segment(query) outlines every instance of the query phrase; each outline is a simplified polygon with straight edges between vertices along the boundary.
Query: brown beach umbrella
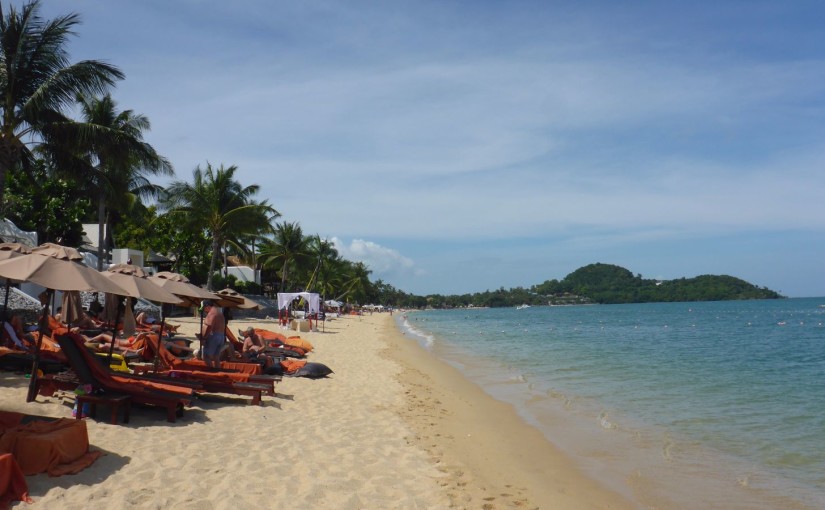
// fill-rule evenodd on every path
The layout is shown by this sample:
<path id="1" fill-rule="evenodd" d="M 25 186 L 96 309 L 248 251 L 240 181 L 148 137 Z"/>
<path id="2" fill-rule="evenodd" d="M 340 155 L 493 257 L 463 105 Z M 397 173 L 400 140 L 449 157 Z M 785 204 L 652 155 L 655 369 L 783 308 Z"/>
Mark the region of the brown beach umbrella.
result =
<path id="1" fill-rule="evenodd" d="M 31 253 L 31 248 L 23 244 L 19 243 L 0 243 L 0 260 L 5 260 L 9 258 L 13 258 L 17 256 Z"/>
<path id="2" fill-rule="evenodd" d="M 61 319 L 61 321 L 71 326 L 71 325 L 79 320 L 83 315 L 83 307 L 79 291 L 68 291 L 63 293 Z"/>
<path id="3" fill-rule="evenodd" d="M 23 255 L 0 262 L 0 277 L 20 281 L 32 282 L 47 288 L 50 302 L 54 290 L 67 291 L 98 291 L 125 294 L 123 289 L 94 270 L 83 265 L 79 261 L 83 258 L 76 250 L 56 245 L 44 245 L 32 250 L 31 254 Z M 42 330 L 37 342 L 27 398 L 28 402 L 34 400 L 39 362 L 39 352 L 42 342 Z M 47 306 L 44 305 L 42 323 L 46 320 Z"/>
<path id="4" fill-rule="evenodd" d="M 140 267 L 130 264 L 117 264 L 100 273 L 107 278 L 113 281 L 129 293 L 127 294 L 121 294 L 132 297 L 138 297 L 152 301 L 163 303 L 183 304 L 184 300 L 177 296 L 173 293 L 163 288 L 148 277 L 147 273 Z"/>
<path id="5" fill-rule="evenodd" d="M 21 243 L 0 243 L 0 261 L 6 260 L 31 253 L 31 248 Z M 10 286 L 10 280 L 7 278 L 5 287 L 4 308 L 4 321 L 6 316 Z"/>
<path id="6" fill-rule="evenodd" d="M 150 280 L 176 295 L 185 299 L 187 305 L 192 306 L 199 306 L 201 302 L 206 299 L 217 301 L 220 298 L 216 294 L 189 283 L 189 279 L 180 274 L 171 272 L 160 272 L 149 278 Z M 202 331 L 203 327 L 203 309 L 199 311 L 201 324 L 200 330 Z M 201 341 L 201 350 L 202 348 L 202 339 Z"/>
<path id="7" fill-rule="evenodd" d="M 215 293 L 221 298 L 215 303 L 221 306 L 231 308 L 248 309 L 253 310 L 259 310 L 263 308 L 259 303 L 245 297 L 236 291 L 230 288 L 227 288 Z"/>
<path id="8" fill-rule="evenodd" d="M 71 256 L 67 251 L 39 251 L 35 248 L 32 253 L 16 257 L 0 262 L 0 277 L 18 281 L 26 281 L 38 284 L 48 289 L 66 291 L 76 290 L 81 291 L 99 291 L 123 294 L 124 290 L 115 283 L 107 279 L 97 271 L 79 263 L 82 258 L 62 258 Z"/>
<path id="9" fill-rule="evenodd" d="M 113 281 L 129 293 L 121 295 L 137 298 L 140 297 L 148 300 L 162 303 L 183 304 L 184 300 L 172 293 L 162 288 L 147 277 L 148 276 L 141 267 L 130 264 L 117 264 L 110 267 L 101 273 L 107 278 Z M 111 361 L 114 345 L 114 340 L 110 345 L 108 357 L 109 361 Z M 114 322 L 113 338 L 115 339 L 118 317 Z M 163 334 L 162 327 L 163 321 L 162 319 L 160 335 Z"/>
<path id="10" fill-rule="evenodd" d="M 30 252 L 49 256 L 63 260 L 82 261 L 84 258 L 77 249 L 52 243 L 44 243 L 34 248 Z"/>
<path id="11" fill-rule="evenodd" d="M 183 299 L 188 306 L 198 306 L 201 300 L 206 299 L 216 300 L 220 298 L 215 294 L 190 283 L 186 277 L 177 273 L 169 272 L 160 272 L 155 275 L 147 277 L 148 279 L 165 290 Z"/>

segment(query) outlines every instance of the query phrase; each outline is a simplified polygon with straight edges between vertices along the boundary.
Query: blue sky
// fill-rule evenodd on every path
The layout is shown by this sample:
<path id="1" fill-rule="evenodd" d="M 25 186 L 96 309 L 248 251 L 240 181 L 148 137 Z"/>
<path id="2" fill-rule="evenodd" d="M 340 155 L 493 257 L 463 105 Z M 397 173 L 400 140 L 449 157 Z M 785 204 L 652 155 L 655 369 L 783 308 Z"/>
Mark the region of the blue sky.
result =
<path id="1" fill-rule="evenodd" d="M 146 139 L 174 163 L 178 178 L 189 180 L 195 167 L 207 163 L 239 166 L 242 184 L 256 184 L 287 221 L 298 221 L 306 233 L 332 238 L 346 258 L 365 261 L 377 277 L 407 292 L 452 294 L 531 285 L 558 278 L 592 262 L 614 263 L 646 277 L 667 279 L 726 273 L 792 296 L 825 296 L 825 32 L 820 28 L 825 9 L 820 2 L 692 2 L 416 1 L 412 2 L 76 0 L 43 4 L 45 18 L 76 11 L 84 21 L 70 47 L 73 60 L 96 58 L 118 65 L 127 76 L 113 93 L 120 106 L 147 115 L 153 123 Z"/>

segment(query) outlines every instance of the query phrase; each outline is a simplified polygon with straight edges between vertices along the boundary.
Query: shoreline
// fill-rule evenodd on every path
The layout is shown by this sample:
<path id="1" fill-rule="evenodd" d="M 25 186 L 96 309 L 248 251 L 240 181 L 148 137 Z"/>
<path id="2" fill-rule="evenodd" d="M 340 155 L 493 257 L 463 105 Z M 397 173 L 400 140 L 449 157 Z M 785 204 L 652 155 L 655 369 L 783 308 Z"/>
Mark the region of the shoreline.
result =
<path id="1" fill-rule="evenodd" d="M 436 359 L 398 329 L 393 316 L 383 313 L 370 316 L 336 318 L 323 325 L 323 331 L 300 334 L 316 346 L 308 360 L 327 364 L 335 373 L 327 379 L 286 378 L 276 386 L 277 397 L 264 397 L 262 406 L 249 406 L 247 398 L 213 393 L 199 397 L 176 424 L 166 423 L 163 411 L 133 405 L 130 424 L 109 425 L 105 411 L 99 411 L 98 420 L 85 419 L 91 448 L 105 453 L 93 465 L 77 474 L 51 478 L 44 474 L 26 477 L 33 504 L 15 503 L 13 508 L 56 508 L 77 509 L 97 507 L 211 509 L 235 508 L 430 509 L 630 509 L 630 503 L 582 473 L 536 429 L 523 422 L 511 406 L 493 399 L 447 364 Z M 25 403 L 26 378 L 5 371 L 0 374 L 0 409 L 54 417 L 71 417 L 72 397 L 40 397 L 32 404 Z M 279 330 L 276 322 L 257 319 L 240 319 L 230 322 L 232 330 L 248 326 Z M 186 337 L 198 330 L 197 318 L 172 318 Z"/>
<path id="2" fill-rule="evenodd" d="M 405 421 L 416 433 L 410 440 L 426 451 L 438 468 L 447 477 L 442 483 L 455 507 L 495 509 L 500 508 L 630 509 L 635 507 L 630 501 L 583 473 L 568 456 L 555 446 L 537 429 L 526 423 L 511 405 L 497 400 L 462 375 L 458 370 L 426 350 L 415 340 L 405 335 L 398 327 L 393 317 L 388 317 L 387 356 L 402 367 L 398 379 L 404 387 L 407 402 L 401 414 Z"/>

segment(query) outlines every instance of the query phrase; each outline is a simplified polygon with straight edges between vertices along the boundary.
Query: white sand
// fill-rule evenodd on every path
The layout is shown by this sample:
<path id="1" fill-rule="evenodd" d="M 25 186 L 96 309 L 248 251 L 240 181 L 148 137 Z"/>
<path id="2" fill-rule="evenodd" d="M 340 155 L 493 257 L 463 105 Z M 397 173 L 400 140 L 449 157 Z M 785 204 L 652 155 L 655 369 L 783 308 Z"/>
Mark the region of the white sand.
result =
<path id="1" fill-rule="evenodd" d="M 349 316 L 326 322 L 325 331 L 300 334 L 316 346 L 308 359 L 329 365 L 336 373 L 325 379 L 285 378 L 277 387 L 278 397 L 264 397 L 262 407 L 248 405 L 248 397 L 213 395 L 200 397 L 176 424 L 167 423 L 162 410 L 135 406 L 128 426 L 107 424 L 108 410 L 98 409 L 98 421 L 87 420 L 91 447 L 106 452 L 93 466 L 77 475 L 55 478 L 39 475 L 27 478 L 34 505 L 17 504 L 16 508 L 157 508 L 430 509 L 453 508 L 628 508 L 625 502 L 581 475 L 536 432 L 519 421 L 511 409 L 488 398 L 477 388 L 438 376 L 457 376 L 437 363 L 427 363 L 433 373 L 414 369 L 427 354 L 398 333 L 387 313 L 361 317 Z M 54 396 L 25 404 L 26 379 L 1 372 L 0 409 L 43 415 L 71 417 L 71 406 Z M 470 411 L 490 413 L 488 406 L 510 417 L 487 425 Z M 276 322 L 237 320 L 229 324 L 234 330 L 250 325 L 278 331 Z M 506 435 L 521 436 L 522 449 L 513 456 L 501 450 L 512 445 L 500 440 Z M 461 420 L 471 420 L 476 440 L 470 443 L 455 438 L 467 423 Z M 184 334 L 196 331 L 195 319 L 175 319 Z M 482 450 L 490 455 L 473 455 Z"/>

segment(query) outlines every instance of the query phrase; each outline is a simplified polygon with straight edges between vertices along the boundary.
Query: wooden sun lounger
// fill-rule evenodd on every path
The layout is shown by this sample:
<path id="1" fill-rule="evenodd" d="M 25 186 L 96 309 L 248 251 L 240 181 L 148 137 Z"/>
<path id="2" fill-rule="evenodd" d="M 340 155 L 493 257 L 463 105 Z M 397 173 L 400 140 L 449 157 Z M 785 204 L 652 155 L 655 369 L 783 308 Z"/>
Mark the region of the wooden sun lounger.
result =
<path id="1" fill-rule="evenodd" d="M 70 334 L 57 335 L 57 340 L 68 359 L 72 368 L 82 383 L 89 384 L 95 389 L 114 394 L 125 394 L 130 396 L 133 403 L 155 406 L 167 409 L 167 421 L 175 422 L 177 417 L 183 415 L 184 406 L 189 405 L 194 395 L 194 389 L 169 385 L 152 381 L 140 381 L 113 374 L 103 367 L 93 354 L 85 348 L 82 337 Z"/>
<path id="2" fill-rule="evenodd" d="M 118 372 L 115 376 L 127 380 L 153 382 L 161 384 L 188 388 L 196 392 L 219 393 L 233 394 L 251 397 L 251 405 L 261 405 L 262 394 L 275 395 L 274 385 L 275 381 L 270 379 L 256 380 L 249 380 L 250 376 L 244 377 L 244 381 L 232 381 L 230 374 L 215 372 L 207 372 L 171 371 L 165 370 L 161 373 L 150 375 L 143 369 L 140 374 L 126 374 Z M 157 342 L 156 337 L 147 337 L 147 346 L 153 350 Z M 94 360 L 99 362 L 101 368 L 105 370 L 105 361 L 99 356 Z"/>
<path id="3" fill-rule="evenodd" d="M 221 384 L 226 384 L 233 381 L 237 389 L 246 392 L 240 394 L 248 394 L 256 389 L 256 385 L 262 389 L 266 395 L 275 395 L 275 384 L 281 380 L 281 376 L 275 376 L 237 372 L 232 370 L 211 370 L 201 362 L 181 360 L 176 357 L 163 346 L 158 347 L 158 343 L 155 338 L 148 338 L 146 346 L 151 351 L 159 349 L 158 356 L 163 372 L 174 373 L 179 377 L 202 382 L 206 391 L 217 391 Z M 245 366 L 261 368 L 256 364 L 245 364 Z"/>

